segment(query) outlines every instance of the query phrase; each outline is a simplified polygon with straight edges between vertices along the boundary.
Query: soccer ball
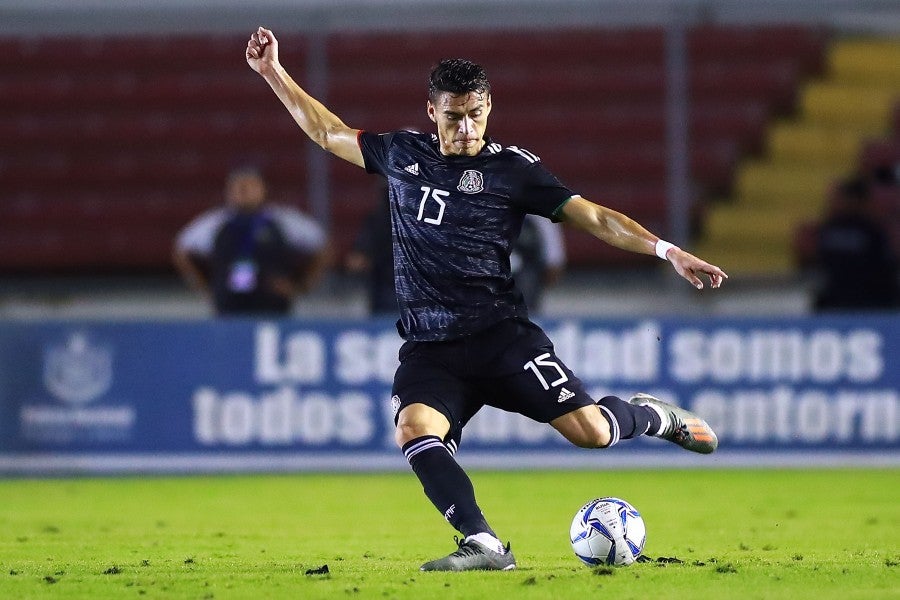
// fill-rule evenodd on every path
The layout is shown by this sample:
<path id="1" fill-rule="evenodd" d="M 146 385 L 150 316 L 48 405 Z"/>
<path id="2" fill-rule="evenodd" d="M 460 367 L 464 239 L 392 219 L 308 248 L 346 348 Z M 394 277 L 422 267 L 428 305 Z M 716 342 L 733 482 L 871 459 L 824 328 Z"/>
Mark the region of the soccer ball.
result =
<path id="1" fill-rule="evenodd" d="M 604 565 L 625 566 L 632 564 L 642 553 L 646 537 L 646 528 L 640 513 L 630 504 L 624 500 L 612 497 L 605 497 L 592 500 L 583 506 L 574 516 L 570 530 L 570 539 L 575 555 L 588 566 Z"/>

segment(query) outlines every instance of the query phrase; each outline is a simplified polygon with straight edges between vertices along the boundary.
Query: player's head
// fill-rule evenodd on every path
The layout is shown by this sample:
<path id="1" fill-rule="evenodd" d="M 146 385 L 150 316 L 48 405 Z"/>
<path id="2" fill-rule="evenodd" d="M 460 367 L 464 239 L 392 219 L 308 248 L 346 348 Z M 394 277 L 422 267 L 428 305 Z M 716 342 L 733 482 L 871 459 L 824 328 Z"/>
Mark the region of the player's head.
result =
<path id="1" fill-rule="evenodd" d="M 428 115 L 436 126 L 442 154 L 472 156 L 480 152 L 484 144 L 483 139 L 491 106 L 490 84 L 482 67 L 470 61 L 462 59 L 444 59 L 434 68 L 430 75 L 427 108 Z"/>
<path id="2" fill-rule="evenodd" d="M 240 210 L 254 210 L 265 201 L 267 191 L 264 179 L 260 171 L 254 167 L 243 166 L 233 170 L 229 173 L 226 183 L 226 200 L 229 205 Z"/>

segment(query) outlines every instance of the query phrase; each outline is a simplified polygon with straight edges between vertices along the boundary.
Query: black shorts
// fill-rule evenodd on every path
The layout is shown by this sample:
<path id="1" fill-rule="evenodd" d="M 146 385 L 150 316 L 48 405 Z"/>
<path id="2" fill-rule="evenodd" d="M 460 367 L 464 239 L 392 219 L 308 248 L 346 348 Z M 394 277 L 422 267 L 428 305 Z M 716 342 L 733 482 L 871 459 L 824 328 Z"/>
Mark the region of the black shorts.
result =
<path id="1" fill-rule="evenodd" d="M 546 423 L 584 406 L 594 405 L 594 401 L 585 391 L 582 383 L 556 355 L 552 343 L 540 327 L 531 322 L 517 319 L 506 319 L 476 334 L 449 341 L 405 342 L 399 351 L 400 365 L 395 374 L 392 393 L 392 407 L 396 425 L 398 412 L 409 404 L 422 403 L 442 413 L 452 425 L 445 441 L 454 452 L 460 441 L 462 428 L 485 405 L 523 415 L 536 421 Z"/>

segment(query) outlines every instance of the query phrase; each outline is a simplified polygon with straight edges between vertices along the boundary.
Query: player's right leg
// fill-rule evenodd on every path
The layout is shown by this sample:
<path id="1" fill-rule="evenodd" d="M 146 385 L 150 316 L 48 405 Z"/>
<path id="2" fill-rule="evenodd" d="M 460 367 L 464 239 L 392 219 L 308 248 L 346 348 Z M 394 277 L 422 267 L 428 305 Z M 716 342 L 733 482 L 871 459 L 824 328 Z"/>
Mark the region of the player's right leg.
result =
<path id="1" fill-rule="evenodd" d="M 504 546 L 487 523 L 475 499 L 474 488 L 468 476 L 455 460 L 444 441 L 450 429 L 449 420 L 439 411 L 422 403 L 412 403 L 401 409 L 397 419 L 396 440 L 423 486 L 426 495 L 450 524 L 464 535 L 463 539 L 457 539 L 458 548 L 446 557 L 424 563 L 420 569 L 426 571 L 509 570 L 516 567 L 515 559 L 508 545 Z"/>
<path id="2" fill-rule="evenodd" d="M 424 564 L 420 569 L 429 571 L 508 570 L 516 567 L 515 559 L 508 546 L 501 543 L 487 522 L 476 501 L 472 481 L 454 458 L 451 450 L 455 445 L 446 442 L 459 439 L 458 425 L 473 415 L 476 408 L 468 404 L 465 385 L 439 362 L 427 359 L 428 351 L 440 351 L 441 346 L 429 344 L 429 348 L 422 350 L 411 357 L 401 350 L 401 364 L 395 376 L 392 403 L 397 411 L 395 439 L 422 485 L 426 495 L 448 522 L 464 536 L 456 550 L 447 556 Z"/>

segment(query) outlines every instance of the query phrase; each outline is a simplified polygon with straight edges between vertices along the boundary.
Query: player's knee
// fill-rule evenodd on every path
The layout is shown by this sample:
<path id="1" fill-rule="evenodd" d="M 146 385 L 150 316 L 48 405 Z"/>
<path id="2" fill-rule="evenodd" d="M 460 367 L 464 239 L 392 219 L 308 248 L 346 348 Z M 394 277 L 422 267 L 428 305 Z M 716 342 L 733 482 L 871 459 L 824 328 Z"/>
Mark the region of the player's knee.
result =
<path id="1" fill-rule="evenodd" d="M 399 422 L 395 430 L 395 441 L 398 447 L 402 447 L 410 441 L 428 434 L 426 428 L 416 423 L 407 423 Z"/>
<path id="2" fill-rule="evenodd" d="M 408 442 L 424 436 L 436 436 L 443 439 L 449 431 L 449 422 L 445 416 L 432 408 L 421 404 L 412 404 L 402 409 L 399 414 L 395 431 L 395 441 L 399 447 L 403 447 Z"/>

